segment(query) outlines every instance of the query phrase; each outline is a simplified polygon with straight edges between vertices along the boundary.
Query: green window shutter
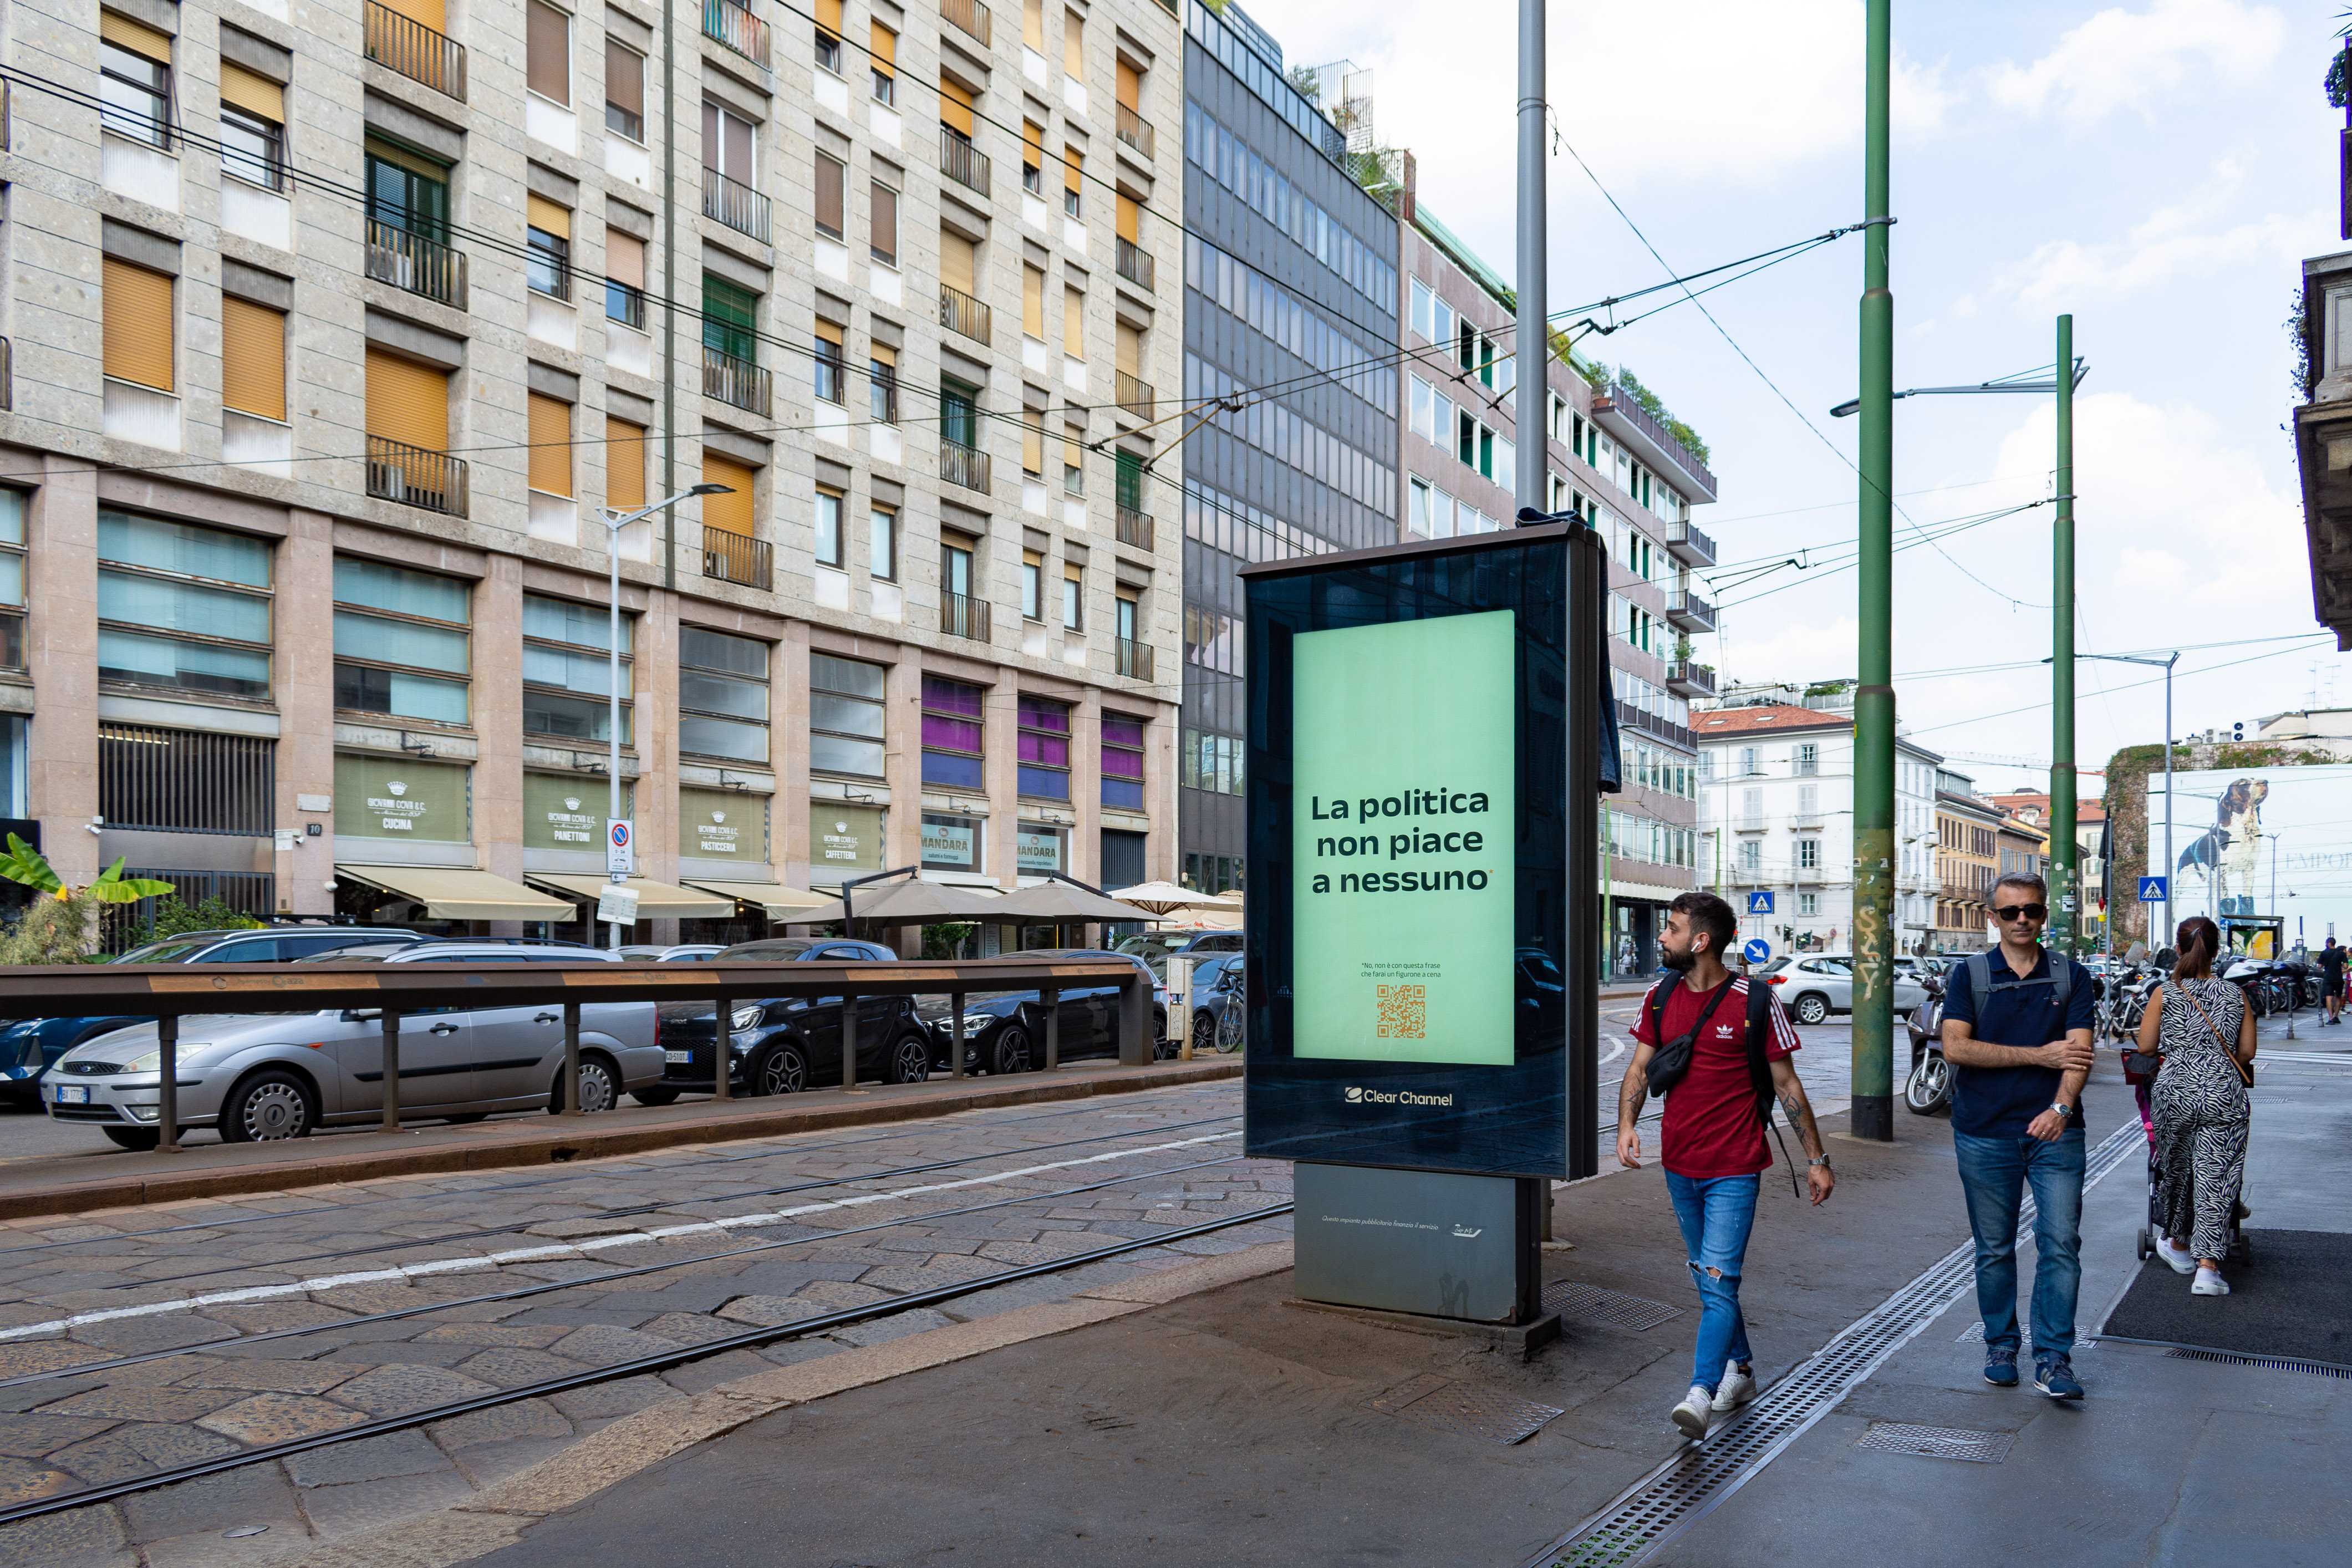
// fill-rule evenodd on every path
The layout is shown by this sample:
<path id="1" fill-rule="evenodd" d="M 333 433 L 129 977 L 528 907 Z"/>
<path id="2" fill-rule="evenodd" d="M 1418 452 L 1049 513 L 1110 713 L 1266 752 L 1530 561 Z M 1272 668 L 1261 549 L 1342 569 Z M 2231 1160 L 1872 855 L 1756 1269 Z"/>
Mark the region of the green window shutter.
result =
<path id="1" fill-rule="evenodd" d="M 1125 451 L 1116 451 L 1115 455 L 1115 491 L 1116 504 L 1129 510 L 1141 511 L 1143 508 L 1141 500 L 1143 470 L 1140 458 Z"/>
<path id="2" fill-rule="evenodd" d="M 704 345 L 747 363 L 757 363 L 756 341 L 754 334 L 758 297 L 751 291 L 720 278 L 706 273 L 703 284 Z"/>

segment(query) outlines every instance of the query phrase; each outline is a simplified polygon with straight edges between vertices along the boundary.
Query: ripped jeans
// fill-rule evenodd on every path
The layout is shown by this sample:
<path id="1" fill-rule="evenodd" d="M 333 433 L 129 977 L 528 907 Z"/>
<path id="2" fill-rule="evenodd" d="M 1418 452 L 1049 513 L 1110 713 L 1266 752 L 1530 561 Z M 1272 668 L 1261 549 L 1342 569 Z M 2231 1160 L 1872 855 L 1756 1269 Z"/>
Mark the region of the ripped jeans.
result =
<path id="1" fill-rule="evenodd" d="M 1738 1296 L 1739 1278 L 1757 1205 L 1760 1177 L 1755 1174 L 1707 1179 L 1688 1178 L 1667 1170 L 1665 1179 L 1701 1300 L 1701 1312 L 1691 1384 L 1713 1391 L 1724 1374 L 1727 1363 L 1749 1363 L 1751 1352 Z"/>

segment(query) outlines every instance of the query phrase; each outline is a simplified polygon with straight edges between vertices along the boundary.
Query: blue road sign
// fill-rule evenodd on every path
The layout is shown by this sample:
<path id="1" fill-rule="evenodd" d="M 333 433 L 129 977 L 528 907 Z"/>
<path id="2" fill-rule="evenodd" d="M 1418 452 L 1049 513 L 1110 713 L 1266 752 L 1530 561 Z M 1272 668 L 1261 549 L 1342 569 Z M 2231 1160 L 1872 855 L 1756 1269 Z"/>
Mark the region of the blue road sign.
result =
<path id="1" fill-rule="evenodd" d="M 1770 957 L 1770 944 L 1761 938 L 1750 940 L 1744 944 L 1745 957 L 1751 963 L 1763 963 Z"/>
<path id="2" fill-rule="evenodd" d="M 1774 895 L 1770 890 L 1752 890 L 1748 895 L 1746 913 L 1752 915 L 1768 915 L 1775 912 Z"/>
<path id="3" fill-rule="evenodd" d="M 2143 876 L 2138 879 L 2138 898 L 2140 902 L 2149 904 L 2163 903 L 2167 897 L 2168 879 L 2162 876 Z"/>

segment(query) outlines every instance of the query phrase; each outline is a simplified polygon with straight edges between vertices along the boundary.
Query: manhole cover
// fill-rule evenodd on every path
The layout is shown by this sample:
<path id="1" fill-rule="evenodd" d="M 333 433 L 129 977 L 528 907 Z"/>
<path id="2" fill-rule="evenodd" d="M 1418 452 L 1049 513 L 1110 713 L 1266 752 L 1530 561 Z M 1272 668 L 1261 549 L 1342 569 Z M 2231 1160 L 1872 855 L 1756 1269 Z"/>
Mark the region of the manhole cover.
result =
<path id="1" fill-rule="evenodd" d="M 1528 1401 L 1498 1390 L 1424 1373 L 1370 1402 L 1372 1407 L 1391 1415 L 1423 1426 L 1507 1447 L 1525 1440 L 1564 1412 L 1559 1408 Z"/>
<path id="2" fill-rule="evenodd" d="M 1567 1321 L 1620 1327 L 1638 1331 L 1647 1330 L 1683 1314 L 1683 1309 L 1653 1300 L 1562 1279 L 1546 1287 L 1541 1301 L 1546 1311 L 1556 1311 Z"/>
<path id="3" fill-rule="evenodd" d="M 2002 1463 L 2014 1441 L 2014 1433 L 1937 1427 L 1895 1423 L 1874 1423 L 1856 1446 L 1861 1448 L 1925 1457 L 1991 1464 Z"/>

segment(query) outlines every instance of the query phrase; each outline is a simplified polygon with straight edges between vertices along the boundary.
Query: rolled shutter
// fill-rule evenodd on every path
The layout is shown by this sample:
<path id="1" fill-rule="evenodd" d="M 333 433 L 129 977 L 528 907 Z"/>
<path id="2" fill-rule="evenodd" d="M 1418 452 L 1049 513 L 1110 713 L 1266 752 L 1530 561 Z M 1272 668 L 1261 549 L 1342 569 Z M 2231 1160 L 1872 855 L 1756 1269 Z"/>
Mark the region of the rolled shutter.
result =
<path id="1" fill-rule="evenodd" d="M 1140 73 L 1122 58 L 1117 63 L 1117 77 L 1116 98 L 1118 103 L 1132 111 L 1139 111 Z"/>
<path id="2" fill-rule="evenodd" d="M 527 396 L 530 437 L 529 488 L 535 491 L 568 498 L 572 497 L 571 405 L 551 396 L 530 392 Z"/>
<path id="3" fill-rule="evenodd" d="M 646 431 L 645 427 L 609 415 L 606 418 L 606 506 L 620 511 L 644 507 L 646 498 Z"/>
<path id="4" fill-rule="evenodd" d="M 1142 335 L 1139 330 L 1122 321 L 1118 323 L 1116 353 L 1116 369 L 1140 380 L 1140 368 Z"/>
<path id="5" fill-rule="evenodd" d="M 835 37 L 840 37 L 843 31 L 844 8 L 843 0 L 816 0 L 814 13 L 818 26 Z"/>
<path id="6" fill-rule="evenodd" d="M 874 364 L 885 371 L 895 374 L 898 363 L 898 349 L 877 342 L 870 345 L 870 357 Z"/>
<path id="7" fill-rule="evenodd" d="M 893 189 L 877 182 L 871 186 L 869 248 L 876 258 L 895 264 L 897 257 L 898 193 Z"/>
<path id="8" fill-rule="evenodd" d="M 569 105 L 569 58 L 571 16 L 541 0 L 531 0 L 527 8 L 526 25 L 527 85 L 531 91 L 556 103 Z"/>
<path id="9" fill-rule="evenodd" d="M 1040 268 L 1024 264 L 1023 272 L 1024 283 L 1024 331 L 1029 336 L 1042 341 L 1045 335 L 1045 273 Z"/>
<path id="10" fill-rule="evenodd" d="M 1023 458 L 1024 473 L 1043 476 L 1044 468 L 1045 437 L 1042 416 L 1033 411 L 1024 411 L 1023 421 Z"/>
<path id="11" fill-rule="evenodd" d="M 1066 10 L 1064 34 L 1064 63 L 1066 75 L 1082 79 L 1084 75 L 1084 20 L 1076 12 Z"/>
<path id="12" fill-rule="evenodd" d="M 527 197 L 527 220 L 530 226 L 568 242 L 571 237 L 572 212 L 552 201 L 533 193 Z"/>
<path id="13" fill-rule="evenodd" d="M 702 481 L 731 487 L 732 494 L 705 496 L 702 502 L 702 521 L 705 527 L 721 529 L 744 537 L 755 537 L 753 497 L 757 470 L 706 449 L 703 461 Z"/>
<path id="14" fill-rule="evenodd" d="M 1045 161 L 1044 151 L 1044 128 L 1036 122 L 1024 120 L 1023 125 L 1023 136 L 1025 146 L 1024 163 L 1042 169 Z"/>
<path id="15" fill-rule="evenodd" d="M 814 322 L 814 336 L 823 343 L 829 345 L 836 361 L 844 356 L 845 329 L 840 324 L 820 318 Z"/>
<path id="16" fill-rule="evenodd" d="M 877 20 L 871 24 L 870 58 L 873 68 L 885 77 L 895 77 L 895 48 L 898 34 Z"/>
<path id="17" fill-rule="evenodd" d="M 1042 55 L 1045 47 L 1044 35 L 1044 10 L 1043 0 L 1024 0 L 1024 44 Z"/>
<path id="18" fill-rule="evenodd" d="M 448 394 L 446 372 L 370 346 L 366 360 L 366 412 L 367 434 L 434 452 L 445 452 L 448 443 Z"/>
<path id="19" fill-rule="evenodd" d="M 1131 244 L 1139 244 L 1139 207 L 1134 200 L 1122 193 L 1116 195 L 1116 231 L 1118 237 Z"/>
<path id="20" fill-rule="evenodd" d="M 1065 287 L 1064 353 L 1073 358 L 1085 359 L 1084 310 L 1086 297 L 1080 290 Z"/>
<path id="21" fill-rule="evenodd" d="M 943 74 L 940 79 L 940 117 L 942 123 L 968 138 L 972 136 L 974 128 L 973 100 L 970 92 Z"/>
<path id="22" fill-rule="evenodd" d="M 646 286 L 646 243 L 637 237 L 607 229 L 606 265 L 608 276 L 613 281 L 642 290 Z"/>
<path id="23" fill-rule="evenodd" d="M 102 39 L 168 67 L 172 58 L 172 40 L 167 35 L 114 13 L 100 11 L 100 34 Z"/>
<path id="24" fill-rule="evenodd" d="M 175 389 L 173 371 L 175 333 L 173 278 L 109 257 L 102 258 L 103 373 L 108 376 L 164 391 Z"/>
<path id="25" fill-rule="evenodd" d="M 609 37 L 606 43 L 606 61 L 604 85 L 605 100 L 608 104 L 636 117 L 641 124 L 644 113 L 644 58 Z"/>
<path id="26" fill-rule="evenodd" d="M 273 123 L 282 125 L 285 120 L 283 86 L 239 66 L 224 60 L 220 84 L 220 98 L 223 104 L 242 109 Z"/>
<path id="27" fill-rule="evenodd" d="M 445 33 L 446 29 L 446 0 L 384 0 L 388 9 L 405 19 L 421 25 L 437 33 Z"/>
<path id="28" fill-rule="evenodd" d="M 282 422 L 287 418 L 287 382 L 285 358 L 286 315 L 275 310 L 231 296 L 224 296 L 223 355 L 224 405 L 232 410 Z"/>
<path id="29" fill-rule="evenodd" d="M 940 273 L 943 285 L 968 296 L 975 294 L 976 255 L 973 241 L 952 230 L 941 229 L 940 234 L 941 259 Z"/>
<path id="30" fill-rule="evenodd" d="M 1082 193 L 1082 184 L 1084 154 L 1076 148 L 1066 143 L 1064 150 L 1066 190 L 1074 195 Z"/>
<path id="31" fill-rule="evenodd" d="M 844 216 L 845 166 L 841 162 L 823 153 L 814 154 L 814 220 L 820 231 L 837 238 L 844 235 Z"/>

